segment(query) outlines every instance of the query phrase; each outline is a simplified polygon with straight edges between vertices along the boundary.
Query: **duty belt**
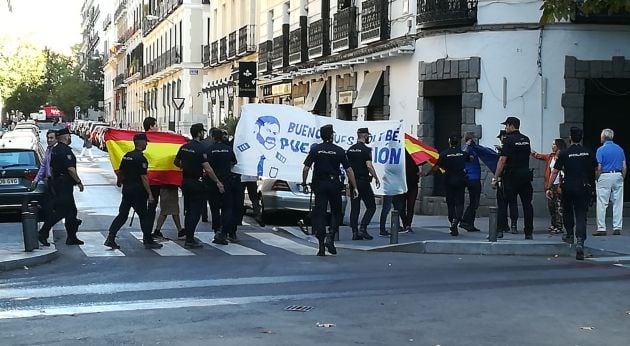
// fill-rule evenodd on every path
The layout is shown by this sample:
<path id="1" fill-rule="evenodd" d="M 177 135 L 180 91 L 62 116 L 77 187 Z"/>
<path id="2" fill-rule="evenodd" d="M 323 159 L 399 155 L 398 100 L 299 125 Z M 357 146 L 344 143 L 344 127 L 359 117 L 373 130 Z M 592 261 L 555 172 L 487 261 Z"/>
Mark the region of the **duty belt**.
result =
<path id="1" fill-rule="evenodd" d="M 608 171 L 604 171 L 600 173 L 602 174 L 615 173 L 622 173 L 622 171 L 620 170 L 612 170 Z"/>
<path id="2" fill-rule="evenodd" d="M 323 180 L 340 180 L 340 176 L 339 175 L 331 174 L 321 174 L 317 176 L 318 179 Z"/>

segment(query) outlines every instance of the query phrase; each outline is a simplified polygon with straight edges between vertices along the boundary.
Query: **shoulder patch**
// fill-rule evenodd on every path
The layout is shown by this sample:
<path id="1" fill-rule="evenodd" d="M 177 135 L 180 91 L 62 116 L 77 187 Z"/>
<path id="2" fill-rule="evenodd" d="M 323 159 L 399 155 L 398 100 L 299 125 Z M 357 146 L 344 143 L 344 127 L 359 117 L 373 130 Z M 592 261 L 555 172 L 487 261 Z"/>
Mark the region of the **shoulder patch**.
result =
<path id="1" fill-rule="evenodd" d="M 68 160 L 72 160 L 72 156 L 73 155 L 69 154 L 66 156 Z"/>
<path id="2" fill-rule="evenodd" d="M 148 168 L 148 167 L 147 163 L 142 163 L 142 167 L 145 169 Z"/>
<path id="3" fill-rule="evenodd" d="M 207 159 L 207 155 L 208 154 L 204 153 L 202 154 L 204 159 Z"/>

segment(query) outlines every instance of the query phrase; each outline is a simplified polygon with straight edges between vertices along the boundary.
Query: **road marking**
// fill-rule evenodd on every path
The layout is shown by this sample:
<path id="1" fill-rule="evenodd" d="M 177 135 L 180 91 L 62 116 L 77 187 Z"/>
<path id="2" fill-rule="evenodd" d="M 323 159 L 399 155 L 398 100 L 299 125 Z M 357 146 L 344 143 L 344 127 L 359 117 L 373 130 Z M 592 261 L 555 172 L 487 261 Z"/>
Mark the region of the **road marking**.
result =
<path id="1" fill-rule="evenodd" d="M 252 296 L 246 297 L 222 298 L 194 298 L 172 299 L 138 300 L 140 301 L 122 301 L 106 303 L 93 303 L 89 305 L 72 305 L 44 306 L 33 309 L 19 309 L 0 311 L 0 319 L 14 319 L 35 317 L 42 316 L 53 316 L 87 314 L 96 313 L 130 311 L 162 309 L 171 309 L 197 307 L 206 307 L 232 305 L 238 305 L 256 303 L 264 303 L 272 301 L 317 299 L 350 296 L 360 294 L 363 292 L 341 292 L 337 293 L 313 293 L 289 295 Z"/>
<path id="2" fill-rule="evenodd" d="M 202 241 L 210 246 L 226 253 L 230 255 L 265 255 L 265 254 L 256 250 L 237 244 L 231 243 L 228 245 L 221 245 L 212 243 L 212 240 Z"/>
<path id="3" fill-rule="evenodd" d="M 616 256 L 612 257 L 599 257 L 589 258 L 588 260 L 593 262 L 604 263 L 610 263 L 627 261 L 630 262 L 630 256 Z"/>
<path id="4" fill-rule="evenodd" d="M 176 243 L 172 241 L 168 240 L 168 241 L 159 242 L 164 246 L 159 249 L 151 249 L 155 252 L 161 256 L 192 256 L 196 254 L 182 247 Z M 143 232 L 129 232 L 137 239 L 142 241 L 143 237 Z"/>
<path id="5" fill-rule="evenodd" d="M 615 266 L 625 268 L 630 268 L 630 265 L 621 264 L 619 263 L 615 263 L 617 264 L 612 264 Z"/>
<path id="6" fill-rule="evenodd" d="M 79 245 L 80 248 L 86 256 L 91 257 L 107 257 L 124 256 L 126 255 L 117 249 L 115 251 L 108 247 L 103 245 L 106 239 L 100 232 L 79 232 L 78 235 L 79 238 L 84 241 L 85 245 Z"/>
<path id="7" fill-rule="evenodd" d="M 313 255 L 316 253 L 316 249 L 313 248 L 274 234 L 268 233 L 252 232 L 248 232 L 247 235 L 258 239 L 263 243 L 270 246 L 277 247 L 290 252 L 300 255 Z"/>

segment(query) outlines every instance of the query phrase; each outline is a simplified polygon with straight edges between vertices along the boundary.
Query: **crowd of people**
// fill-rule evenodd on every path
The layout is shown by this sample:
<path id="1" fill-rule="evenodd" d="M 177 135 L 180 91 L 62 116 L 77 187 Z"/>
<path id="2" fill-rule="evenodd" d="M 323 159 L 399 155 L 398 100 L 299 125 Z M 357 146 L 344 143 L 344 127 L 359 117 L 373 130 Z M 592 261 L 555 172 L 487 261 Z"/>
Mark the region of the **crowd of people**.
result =
<path id="1" fill-rule="evenodd" d="M 613 235 L 620 235 L 622 230 L 623 184 L 627 169 L 623 149 L 613 142 L 614 131 L 606 128 L 601 133 L 601 146 L 595 155 L 581 145 L 583 132 L 579 127 L 571 128 L 569 146 L 562 138 L 554 139 L 549 154 L 540 154 L 531 149 L 530 139 L 520 132 L 520 119 L 509 116 L 502 124 L 504 128 L 497 137 L 501 144 L 495 147 L 496 151 L 476 144 L 476 135 L 470 131 L 463 136 L 456 134 L 449 136 L 449 148 L 439 154 L 436 164 L 424 171 L 406 152 L 406 194 L 384 197 L 380 218 L 379 236 L 389 236 L 385 222 L 392 207 L 399 211 L 402 232 L 412 232 L 412 223 L 420 178 L 443 171 L 451 235 L 459 236 L 459 227 L 469 232 L 478 232 L 475 221 L 482 188 L 480 159 L 493 170 L 492 187 L 496 189 L 497 209 L 497 237 L 502 238 L 505 232 L 518 233 L 518 198 L 522 204 L 525 240 L 533 240 L 533 171 L 530 167 L 530 156 L 545 162 L 544 183 L 550 217 L 549 233 L 564 234 L 563 241 L 576 245 L 576 259 L 583 259 L 586 236 L 586 213 L 593 200 L 597 205 L 597 228 L 593 236 L 606 236 L 605 213 L 610 201 L 613 206 Z M 186 248 L 197 248 L 203 246 L 194 236 L 199 221 L 208 221 L 208 204 L 215 234 L 213 243 L 225 245 L 238 241 L 237 226 L 241 224 L 244 210 L 244 190 L 248 189 L 256 220 L 263 226 L 256 187 L 257 178 L 231 173 L 237 159 L 224 129 L 213 128 L 208 132 L 202 124 L 193 124 L 190 129 L 191 140 L 181 146 L 173 163 L 182 170 L 182 185 L 153 185 L 146 176 L 149 163 L 143 154 L 148 142 L 147 132 L 158 131 L 156 118 L 148 117 L 143 122 L 144 132 L 133 136 L 134 149 L 123 156 L 116 182 L 122 189 L 122 198 L 118 215 L 111 224 L 105 245 L 117 250 L 116 236 L 133 208 L 140 220 L 145 248 L 154 249 L 163 246 L 155 240 L 166 239 L 160 230 L 170 215 Z M 353 240 L 373 239 L 367 229 L 377 209 L 372 183 L 378 188 L 382 180 L 373 168 L 369 128 L 358 128 L 357 142 L 346 151 L 332 142 L 334 130 L 331 124 L 320 128 L 321 143 L 312 147 L 304 163 L 302 186 L 307 193 L 311 189 L 315 196 L 312 217 L 313 229 L 319 241 L 318 255 L 323 256 L 326 251 L 335 254 L 334 238 L 341 222 L 342 167 L 348 180 L 351 200 L 350 224 Z M 46 217 L 40 232 L 40 242 L 47 247 L 50 228 L 64 217 L 68 236 L 66 243 L 70 245 L 83 244 L 76 236 L 80 224 L 73 195 L 75 184 L 82 192 L 83 186 L 76 170 L 76 158 L 69 146 L 71 140 L 69 130 L 64 128 L 47 133 L 48 146 L 44 161 L 35 181 L 48 180 L 48 197 L 45 202 Z M 180 223 L 178 188 L 184 196 L 184 224 Z M 494 163 L 483 161 L 489 154 L 498 157 Z M 469 205 L 464 209 L 466 189 L 469 195 Z M 312 182 L 306 181 L 312 168 Z M 361 204 L 366 207 L 360 219 Z M 155 217 L 159 204 L 161 213 Z"/>

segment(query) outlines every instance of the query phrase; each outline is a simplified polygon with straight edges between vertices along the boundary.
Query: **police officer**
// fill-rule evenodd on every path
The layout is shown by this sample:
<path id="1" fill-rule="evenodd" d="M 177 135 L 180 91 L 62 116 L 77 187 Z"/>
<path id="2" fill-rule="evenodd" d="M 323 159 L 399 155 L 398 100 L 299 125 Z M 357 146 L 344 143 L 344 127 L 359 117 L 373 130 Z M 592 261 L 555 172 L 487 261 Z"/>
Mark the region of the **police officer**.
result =
<path id="1" fill-rule="evenodd" d="M 502 144 L 502 148 L 493 181 L 493 187 L 499 182 L 502 183 L 507 202 L 516 204 L 517 195 L 520 199 L 523 207 L 525 239 L 533 239 L 533 209 L 532 204 L 533 190 L 532 186 L 533 174 L 529 167 L 529 158 L 531 154 L 531 150 L 530 139 L 519 132 L 520 122 L 518 118 L 510 116 L 501 124 L 505 125 L 506 136 Z M 515 225 L 512 229 L 512 233 L 516 233 Z"/>
<path id="2" fill-rule="evenodd" d="M 516 230 L 516 226 L 518 218 L 518 206 L 516 202 L 508 203 L 504 193 L 504 187 L 502 182 L 495 183 L 497 179 L 493 178 L 494 185 L 492 187 L 496 189 L 497 207 L 497 238 L 503 238 L 503 234 L 510 231 L 510 227 L 508 224 L 508 209 L 509 211 L 509 216 L 512 225 L 512 229 Z M 504 129 L 500 131 L 496 138 L 502 143 L 507 133 Z M 494 145 L 500 155 L 502 149 L 502 145 Z"/>
<path id="3" fill-rule="evenodd" d="M 343 186 L 340 176 L 340 165 L 344 168 L 348 177 L 351 190 L 351 198 L 355 198 L 357 193 L 355 177 L 344 150 L 340 147 L 332 143 L 334 131 L 332 125 L 325 125 L 320 128 L 320 136 L 323 142 L 315 145 L 311 149 L 304 163 L 302 184 L 305 192 L 308 192 L 307 183 L 308 174 L 313 164 L 312 188 L 315 195 L 315 205 L 313 211 L 313 228 L 319 243 L 319 248 L 317 256 L 325 256 L 326 247 L 331 254 L 336 254 L 336 249 L 334 245 L 334 234 L 338 228 L 341 212 L 341 193 Z M 325 233 L 327 204 L 330 204 L 331 216 L 331 226 L 327 235 Z"/>
<path id="4" fill-rule="evenodd" d="M 236 164 L 236 158 L 231 145 L 227 144 L 227 138 L 226 133 L 219 129 L 213 129 L 211 135 L 214 142 L 208 149 L 207 152 L 208 161 L 218 179 L 224 183 L 224 193 L 218 191 L 217 187 L 211 185 L 209 195 L 211 199 L 211 205 L 217 206 L 217 217 L 220 217 L 220 228 L 215 228 L 215 235 L 213 241 L 214 244 L 228 245 L 228 240 L 231 242 L 237 242 L 238 240 L 236 235 L 237 223 L 242 206 L 239 196 L 242 194 L 242 189 L 239 175 L 231 172 L 231 168 Z M 214 221 L 215 215 L 215 210 L 212 215 Z"/>
<path id="5" fill-rule="evenodd" d="M 151 204 L 154 200 L 147 176 L 148 162 L 143 153 L 147 146 L 148 139 L 145 133 L 134 134 L 133 140 L 135 149 L 126 153 L 122 158 L 119 169 L 117 173 L 117 186 L 122 188 L 122 198 L 118 214 L 110 226 L 109 233 L 104 245 L 116 249 L 120 249 L 119 245 L 115 242 L 116 234 L 125 223 L 129 214 L 130 208 L 133 208 L 135 212 L 138 216 L 143 234 L 143 244 L 146 249 L 157 249 L 162 247 L 162 244 L 156 243 L 151 234 L 153 222 L 149 217 L 147 202 Z"/>
<path id="6" fill-rule="evenodd" d="M 422 175 L 425 176 L 433 174 L 440 168 L 445 169 L 446 200 L 448 211 L 448 219 L 451 224 L 449 233 L 453 236 L 459 236 L 458 228 L 461 221 L 462 223 L 465 196 L 466 176 L 465 165 L 471 159 L 467 152 L 462 151 L 460 144 L 461 140 L 460 135 L 456 134 L 452 134 L 449 138 L 449 148 L 441 153 L 436 164 L 427 172 Z"/>
<path id="7" fill-rule="evenodd" d="M 199 248 L 204 246 L 194 237 L 194 233 L 201 217 L 202 209 L 205 202 L 206 186 L 202 180 L 204 171 L 217 188 L 220 193 L 224 193 L 224 187 L 222 183 L 216 176 L 213 170 L 208 163 L 207 155 L 201 143 L 203 136 L 206 131 L 202 123 L 197 123 L 190 126 L 190 133 L 193 139 L 181 146 L 175 158 L 174 163 L 177 167 L 181 168 L 183 172 L 182 190 L 185 201 L 185 215 L 184 219 L 186 240 L 184 246 L 186 248 Z"/>
<path id="8" fill-rule="evenodd" d="M 347 150 L 346 154 L 356 180 L 359 197 L 351 200 L 351 205 L 350 222 L 352 230 L 352 240 L 373 239 L 373 237 L 367 232 L 367 228 L 376 210 L 376 206 L 375 199 L 371 184 L 373 178 L 378 189 L 380 186 L 380 181 L 376 173 L 372 164 L 372 150 L 367 145 L 370 141 L 370 134 L 368 128 L 359 128 L 357 132 L 357 143 L 353 145 Z M 365 205 L 366 209 L 359 227 L 358 222 L 361 206 L 361 200 Z"/>
<path id="9" fill-rule="evenodd" d="M 592 192 L 595 185 L 595 172 L 598 165 L 596 158 L 589 150 L 580 145 L 583 135 L 583 131 L 579 128 L 573 126 L 570 130 L 570 147 L 561 151 L 554 165 L 546 191 L 547 198 L 552 198 L 552 185 L 561 169 L 564 173 L 562 188 L 563 220 L 566 231 L 566 235 L 562 238 L 566 242 L 572 244 L 575 240 L 574 233 L 577 237 L 576 254 L 576 260 L 584 260 L 584 242 L 586 239 L 586 225 L 587 211 Z"/>
<path id="10" fill-rule="evenodd" d="M 70 146 L 71 140 L 70 132 L 65 128 L 57 131 L 57 145 L 54 146 L 51 153 L 51 165 L 52 175 L 49 181 L 53 195 L 52 201 L 53 211 L 46 219 L 39 232 L 39 241 L 45 246 L 50 246 L 47 240 L 49 236 L 50 229 L 58 222 L 62 219 L 65 219 L 65 226 L 67 234 L 66 245 L 82 245 L 85 243 L 77 238 L 78 227 L 82 223 L 77 217 L 78 212 L 76 206 L 73 194 L 73 189 L 76 184 L 82 193 L 84 187 L 78 175 L 76 168 L 76 158 Z"/>

